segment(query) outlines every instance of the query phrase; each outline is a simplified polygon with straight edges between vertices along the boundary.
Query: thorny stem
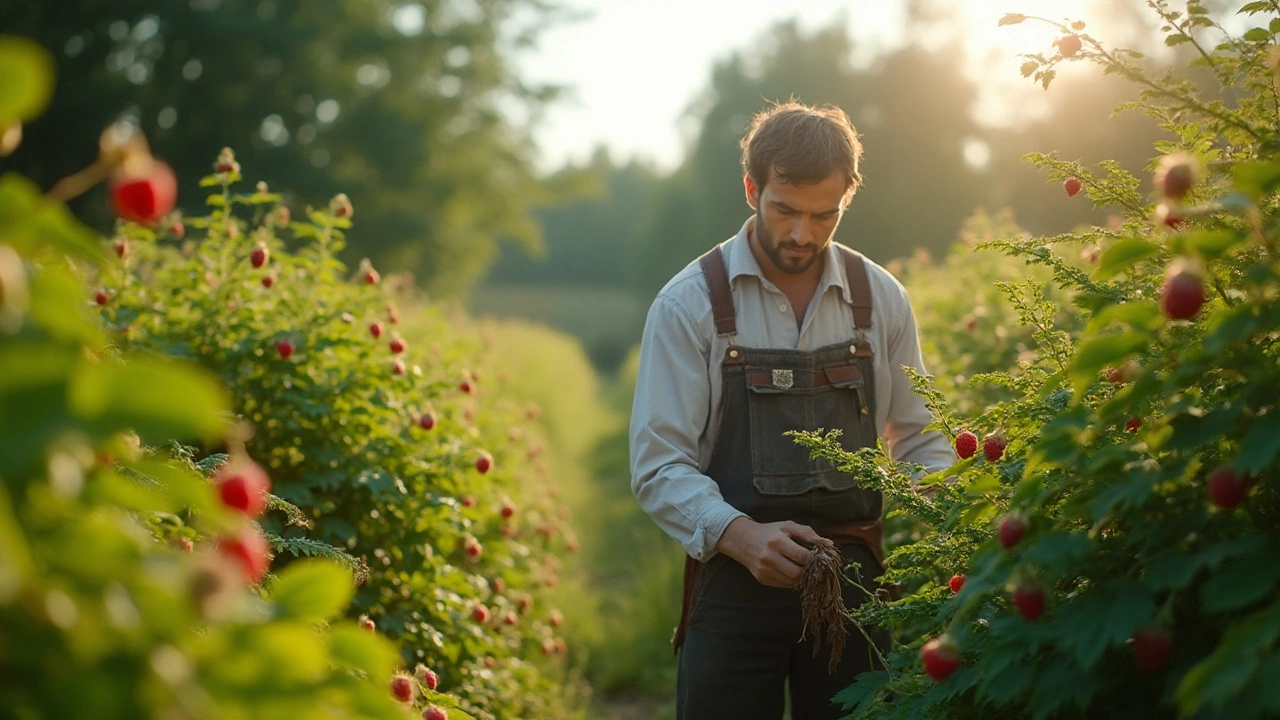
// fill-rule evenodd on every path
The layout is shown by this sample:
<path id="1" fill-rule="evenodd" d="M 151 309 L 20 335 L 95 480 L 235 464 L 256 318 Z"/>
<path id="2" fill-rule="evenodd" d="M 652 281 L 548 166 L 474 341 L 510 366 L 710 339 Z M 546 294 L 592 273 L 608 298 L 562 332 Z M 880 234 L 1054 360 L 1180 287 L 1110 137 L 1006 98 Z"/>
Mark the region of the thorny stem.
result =
<path id="1" fill-rule="evenodd" d="M 1174 99 L 1192 108 L 1201 113 L 1217 119 L 1243 130 L 1259 142 L 1264 142 L 1265 138 L 1255 129 L 1247 123 L 1204 104 L 1190 94 L 1183 94 L 1154 82 L 1107 52 L 1099 42 L 1086 35 L 1081 35 L 1082 40 L 1087 41 L 1110 65 L 1128 79 L 1153 91 L 1158 95 Z M 1036 20 L 1049 24 L 1065 32 L 1074 32 L 1065 25 L 1043 17 L 1027 15 L 1027 19 Z"/>

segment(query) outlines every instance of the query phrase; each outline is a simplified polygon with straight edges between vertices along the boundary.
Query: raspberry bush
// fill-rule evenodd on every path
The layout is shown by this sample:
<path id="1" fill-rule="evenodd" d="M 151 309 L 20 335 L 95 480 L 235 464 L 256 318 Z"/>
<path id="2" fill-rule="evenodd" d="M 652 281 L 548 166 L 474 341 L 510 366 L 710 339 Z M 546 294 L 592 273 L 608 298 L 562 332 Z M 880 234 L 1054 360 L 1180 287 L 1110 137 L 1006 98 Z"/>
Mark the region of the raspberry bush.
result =
<path id="1" fill-rule="evenodd" d="M 1222 28 L 1200 1 L 1176 12 L 1165 2 L 1148 3 L 1167 33 L 1167 44 L 1189 50 L 1190 64 L 1151 76 L 1134 52 L 1112 49 L 1078 23 L 1061 24 L 1011 13 L 1002 23 L 1041 22 L 1057 36 L 1057 54 L 1028 56 L 1022 71 L 1048 87 L 1062 62 L 1089 62 L 1134 81 L 1140 91 L 1129 107 L 1149 113 L 1171 136 L 1155 148 L 1150 187 L 1111 162 L 1092 169 L 1053 155 L 1030 156 L 1054 184 L 1076 177 L 1086 198 L 1120 216 L 1116 225 L 1038 239 L 998 230 L 977 244 L 984 253 L 955 252 L 942 266 L 953 288 L 969 288 L 990 274 L 992 253 L 1040 268 L 1052 281 L 1009 286 L 1004 312 L 1014 312 L 1032 341 L 1009 368 L 994 370 L 978 362 L 1003 343 L 991 334 L 971 335 L 973 362 L 939 357 L 933 366 L 966 379 L 945 392 L 919 377 L 942 431 L 952 438 L 966 428 L 979 437 L 1003 430 L 1006 446 L 995 461 L 979 452 L 949 469 L 917 480 L 937 492 L 931 502 L 911 490 L 919 469 L 890 461 L 880 449 L 847 454 L 817 432 L 798 438 L 819 454 L 833 459 L 888 495 L 899 528 L 887 578 L 909 590 L 901 600 L 876 602 L 857 612 L 857 620 L 891 626 L 901 641 L 883 671 L 866 674 L 839 696 L 855 718 L 1270 718 L 1280 713 L 1280 567 L 1273 561 L 1280 546 L 1280 344 L 1280 260 L 1277 256 L 1280 118 L 1276 98 L 1280 7 L 1270 2 L 1247 2 L 1238 11 L 1253 26 L 1237 38 Z M 947 334 L 930 319 L 950 313 L 937 293 L 916 292 L 923 337 Z M 966 576 L 958 595 L 947 586 L 953 573 Z M 1003 401 L 987 401 L 990 385 L 1010 394 Z"/>
<path id="2" fill-rule="evenodd" d="M 228 422 L 231 400 L 216 377 L 188 362 L 121 350 L 101 328 L 91 308 L 104 305 L 72 266 L 95 267 L 130 256 L 128 246 L 101 246 L 56 198 L 73 196 L 107 176 L 132 178 L 133 166 L 158 167 L 140 145 L 122 155 L 106 136 L 103 155 L 93 166 L 42 195 L 26 178 L 0 175 L 0 705 L 15 718 L 278 717 L 282 715 L 393 719 L 413 716 L 386 689 L 399 658 L 393 643 L 340 618 L 356 587 L 351 569 L 327 559 L 307 559 L 269 575 L 269 543 L 256 521 L 262 511 L 302 519 L 296 509 L 265 493 L 271 481 L 244 456 L 237 427 Z M 12 151 L 18 127 L 38 114 L 52 88 L 52 60 L 28 41 L 0 37 L 0 125 Z M 117 183 L 130 216 L 154 222 L 145 188 Z M 234 449 L 233 465 L 223 468 L 226 454 L 210 453 L 196 462 L 189 448 L 177 442 Z M 336 549 L 313 542 L 313 552 L 343 560 Z M 456 709 L 457 700 L 433 693 L 431 701 Z"/>
<path id="3" fill-rule="evenodd" d="M 504 353 L 501 339 L 470 332 L 456 317 L 412 294 L 404 278 L 383 274 L 367 262 L 350 272 L 336 259 L 360 206 L 341 194 L 325 208 L 307 208 L 295 217 L 282 197 L 260 182 L 242 192 L 241 167 L 225 149 L 203 181 L 209 213 L 159 228 L 124 222 L 106 246 L 126 244 L 132 249 L 122 257 L 111 255 L 96 280 L 111 298 L 99 311 L 120 347 L 182 358 L 209 369 L 231 390 L 234 413 L 252 429 L 244 448 L 268 470 L 276 494 L 314 522 L 306 535 L 364 560 L 369 580 L 358 589 L 349 616 L 363 615 L 378 632 L 400 644 L 406 666 L 421 663 L 436 675 L 440 690 L 458 695 L 462 708 L 480 717 L 572 717 L 585 701 L 585 686 L 568 675 L 565 643 L 550 600 L 564 567 L 558 556 L 577 544 L 539 454 L 545 447 L 534 411 L 504 390 L 504 378 L 481 370 L 484 355 Z M 269 516 L 263 524 L 279 536 L 278 547 L 305 546 L 302 530 Z"/>

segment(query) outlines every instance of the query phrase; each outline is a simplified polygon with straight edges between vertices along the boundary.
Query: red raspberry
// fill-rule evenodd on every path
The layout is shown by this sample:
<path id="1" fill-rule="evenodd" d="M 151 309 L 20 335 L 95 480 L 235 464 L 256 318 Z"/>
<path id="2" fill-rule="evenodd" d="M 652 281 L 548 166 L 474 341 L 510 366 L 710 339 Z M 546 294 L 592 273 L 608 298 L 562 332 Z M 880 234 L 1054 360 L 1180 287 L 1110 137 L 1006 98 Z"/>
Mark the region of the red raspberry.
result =
<path id="1" fill-rule="evenodd" d="M 259 465 L 250 460 L 243 459 L 226 463 L 216 471 L 213 478 L 223 504 L 253 517 L 260 516 L 267 506 L 267 495 L 270 491 L 271 485 L 268 475 Z"/>
<path id="2" fill-rule="evenodd" d="M 953 593 L 958 594 L 962 589 L 967 578 L 965 574 L 955 574 L 950 579 L 948 583 L 949 587 Z"/>
<path id="3" fill-rule="evenodd" d="M 975 434 L 967 430 L 958 433 L 955 439 L 955 448 L 958 456 L 962 459 L 969 459 L 975 455 L 978 445 L 978 440 Z"/>

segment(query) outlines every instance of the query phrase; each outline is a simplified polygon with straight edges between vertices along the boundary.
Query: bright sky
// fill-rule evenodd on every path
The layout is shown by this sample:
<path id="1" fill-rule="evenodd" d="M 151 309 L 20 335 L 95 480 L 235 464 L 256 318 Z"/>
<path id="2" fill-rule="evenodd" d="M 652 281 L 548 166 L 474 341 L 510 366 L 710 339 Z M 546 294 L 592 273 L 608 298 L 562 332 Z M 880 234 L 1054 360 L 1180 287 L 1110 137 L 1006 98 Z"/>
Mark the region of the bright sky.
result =
<path id="1" fill-rule="evenodd" d="M 546 170 L 586 159 L 598 144 L 606 144 L 615 160 L 642 157 L 664 170 L 676 167 L 684 152 L 681 118 L 695 97 L 708 86 L 713 63 L 747 47 L 776 22 L 796 17 L 807 32 L 844 17 L 855 45 L 855 64 L 864 65 L 881 52 L 902 45 L 906 0 L 806 0 L 794 3 L 777 0 L 565 0 L 565 4 L 588 15 L 585 19 L 551 28 L 541 36 L 539 50 L 518 57 L 519 71 L 526 79 L 570 85 L 570 95 L 549 111 L 537 137 L 543 153 L 539 166 Z M 1034 112 L 1041 91 L 1018 73 L 1018 53 L 1048 51 L 1055 30 L 1042 22 L 997 28 L 998 21 L 1007 11 L 1063 20 L 1065 13 L 1089 23 L 1086 31 L 1105 37 L 1103 30 L 1091 22 L 1103 0 L 932 0 L 937 6 L 953 8 L 963 19 L 952 28 L 970 38 L 970 56 L 963 61 L 974 77 L 981 77 L 986 94 L 979 107 L 979 119 L 990 124 L 1008 124 L 1018 113 Z M 935 45 L 940 38 L 924 38 L 925 45 Z"/>

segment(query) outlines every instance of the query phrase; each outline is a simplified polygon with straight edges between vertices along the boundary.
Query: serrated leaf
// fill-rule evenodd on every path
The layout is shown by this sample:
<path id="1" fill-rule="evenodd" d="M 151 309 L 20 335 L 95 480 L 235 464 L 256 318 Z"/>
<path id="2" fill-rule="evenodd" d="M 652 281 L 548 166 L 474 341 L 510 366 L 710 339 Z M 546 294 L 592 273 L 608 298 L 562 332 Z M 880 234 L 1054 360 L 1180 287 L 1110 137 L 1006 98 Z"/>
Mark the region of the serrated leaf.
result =
<path id="1" fill-rule="evenodd" d="M 1155 613 L 1155 604 L 1149 592 L 1139 584 L 1126 578 L 1121 578 L 1084 593 L 1073 600 L 1060 606 L 1053 625 L 1067 631 L 1059 634 L 1063 649 L 1072 654 L 1077 663 L 1086 670 L 1092 668 L 1110 647 L 1125 642 L 1134 632 L 1150 622 Z"/>
<path id="2" fill-rule="evenodd" d="M 1033 60 L 1024 62 L 1020 67 L 1020 70 L 1023 77 L 1030 77 L 1039 67 L 1039 63 Z"/>
<path id="3" fill-rule="evenodd" d="M 864 712 L 874 704 L 879 695 L 881 690 L 891 679 L 888 673 L 884 671 L 873 671 L 859 674 L 852 685 L 845 688 L 834 696 L 833 702 L 838 704 L 849 714 L 856 716 Z"/>
<path id="4" fill-rule="evenodd" d="M 1099 259 L 1098 266 L 1094 271 L 1092 275 L 1095 280 L 1106 280 L 1142 261 L 1159 253 L 1162 249 L 1157 245 L 1142 238 L 1124 238 L 1113 244 L 1104 251 Z"/>
<path id="5" fill-rule="evenodd" d="M 350 572 L 336 563 L 320 559 L 307 559 L 292 563 L 281 572 L 271 587 L 269 597 L 275 604 L 282 616 L 305 622 L 321 622 L 329 620 L 343 611 L 351 601 L 354 589 Z"/>
<path id="6" fill-rule="evenodd" d="M 1264 0 L 1247 3 L 1238 10 L 1236 14 L 1255 14 L 1259 12 L 1265 11 L 1270 8 L 1270 2 Z"/>

